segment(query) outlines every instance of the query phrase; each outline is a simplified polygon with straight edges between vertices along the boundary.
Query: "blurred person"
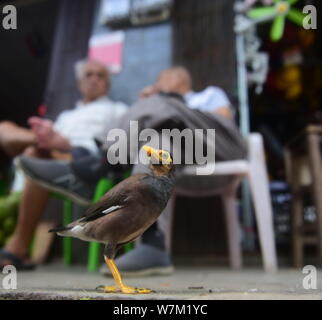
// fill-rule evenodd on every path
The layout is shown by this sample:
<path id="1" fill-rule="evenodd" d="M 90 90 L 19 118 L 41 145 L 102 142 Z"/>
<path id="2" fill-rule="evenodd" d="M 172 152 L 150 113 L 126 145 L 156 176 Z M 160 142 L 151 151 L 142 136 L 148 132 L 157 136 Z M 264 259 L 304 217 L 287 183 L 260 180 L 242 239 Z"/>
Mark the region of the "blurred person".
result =
<path id="1" fill-rule="evenodd" d="M 30 129 L 20 127 L 13 122 L 5 121 L 0 123 L 0 150 L 8 157 L 13 157 L 21 153 L 36 158 L 59 158 L 70 159 L 75 156 L 98 153 L 98 148 L 95 139 L 100 140 L 105 138 L 107 127 L 116 121 L 128 109 L 124 103 L 111 101 L 107 96 L 110 86 L 110 76 L 106 67 L 101 62 L 90 60 L 83 60 L 76 63 L 75 70 L 79 90 L 82 98 L 73 109 L 64 111 L 58 116 L 55 122 L 37 117 L 31 117 L 28 121 Z M 17 225 L 13 235 L 0 253 L 0 267 L 7 264 L 13 264 L 22 269 L 28 269 L 34 266 L 28 262 L 28 247 L 38 222 L 48 202 L 49 192 L 27 178 L 22 194 Z"/>
<path id="2" fill-rule="evenodd" d="M 78 101 L 73 109 L 64 111 L 58 116 L 55 122 L 37 117 L 32 117 L 28 119 L 30 129 L 23 128 L 10 121 L 4 121 L 0 122 L 0 150 L 9 157 L 13 157 L 26 151 L 31 154 L 41 155 L 45 157 L 51 157 L 57 155 L 52 151 L 69 152 L 75 146 L 80 146 L 90 151 L 97 151 L 97 147 L 93 138 L 104 139 L 105 130 L 110 122 L 112 122 L 126 111 L 126 106 L 122 103 L 111 101 L 106 95 L 110 87 L 110 78 L 109 73 L 105 66 L 97 61 L 84 60 L 76 63 L 75 70 L 78 86 L 82 99 Z"/>
<path id="3" fill-rule="evenodd" d="M 181 66 L 175 66 L 160 72 L 154 85 L 148 86 L 142 89 L 140 93 L 140 98 L 146 97 L 159 92 L 171 93 L 176 93 L 181 95 L 186 103 L 191 108 L 206 112 L 214 112 L 232 120 L 233 117 L 232 106 L 226 94 L 220 87 L 210 86 L 200 92 L 194 92 L 192 89 L 192 79 L 188 70 Z"/>

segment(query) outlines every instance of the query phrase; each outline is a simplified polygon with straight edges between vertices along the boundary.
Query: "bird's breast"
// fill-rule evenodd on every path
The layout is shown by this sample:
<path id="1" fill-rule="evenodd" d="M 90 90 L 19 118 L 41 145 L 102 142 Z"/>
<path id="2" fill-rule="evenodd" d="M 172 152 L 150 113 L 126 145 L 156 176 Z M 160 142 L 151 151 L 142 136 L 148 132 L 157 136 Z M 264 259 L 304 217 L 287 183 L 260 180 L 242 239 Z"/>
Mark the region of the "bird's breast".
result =
<path id="1" fill-rule="evenodd" d="M 145 179 L 146 186 L 147 184 L 149 194 L 156 203 L 161 210 L 163 210 L 167 204 L 168 201 L 172 192 L 174 185 L 174 181 L 168 177 L 166 176 L 149 176 L 143 179 Z"/>

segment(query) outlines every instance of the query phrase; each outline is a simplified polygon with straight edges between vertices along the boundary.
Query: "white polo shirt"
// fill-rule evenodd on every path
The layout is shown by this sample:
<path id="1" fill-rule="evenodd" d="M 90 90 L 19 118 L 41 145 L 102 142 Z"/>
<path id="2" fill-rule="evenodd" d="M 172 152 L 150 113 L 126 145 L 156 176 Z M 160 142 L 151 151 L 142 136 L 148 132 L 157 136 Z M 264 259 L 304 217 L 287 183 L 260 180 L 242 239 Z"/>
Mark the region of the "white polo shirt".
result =
<path id="1" fill-rule="evenodd" d="M 97 152 L 98 149 L 94 140 L 94 137 L 104 142 L 106 137 L 108 128 L 120 117 L 127 111 L 127 107 L 124 103 L 111 101 L 108 97 L 104 96 L 97 99 L 89 103 L 85 103 L 81 101 L 77 102 L 76 107 L 73 109 L 63 111 L 57 118 L 54 124 L 54 128 L 63 136 L 67 138 L 73 147 L 83 147 L 92 152 Z"/>
<path id="2" fill-rule="evenodd" d="M 194 92 L 192 91 L 184 95 L 184 98 L 187 104 L 190 108 L 197 109 L 204 111 L 213 112 L 222 107 L 230 107 L 231 105 L 230 101 L 225 92 L 221 88 L 213 86 L 209 86 L 204 90 L 200 92 Z"/>

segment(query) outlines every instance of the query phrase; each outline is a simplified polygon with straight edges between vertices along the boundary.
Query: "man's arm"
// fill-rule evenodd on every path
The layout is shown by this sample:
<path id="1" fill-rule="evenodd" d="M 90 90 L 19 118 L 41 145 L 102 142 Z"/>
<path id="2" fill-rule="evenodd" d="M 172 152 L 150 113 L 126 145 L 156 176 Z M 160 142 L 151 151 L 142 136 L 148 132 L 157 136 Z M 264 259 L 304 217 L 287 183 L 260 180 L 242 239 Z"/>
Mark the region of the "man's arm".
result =
<path id="1" fill-rule="evenodd" d="M 54 130 L 53 122 L 51 120 L 43 119 L 36 117 L 32 117 L 27 121 L 30 125 L 32 130 L 35 134 L 38 147 L 43 149 L 52 150 L 57 150 L 65 152 L 70 150 L 71 146 L 68 139 L 60 134 Z"/>
<path id="2" fill-rule="evenodd" d="M 49 142 L 49 147 L 51 147 L 51 149 L 54 149 L 65 152 L 70 151 L 72 147 L 71 146 L 68 139 L 65 137 L 59 134 L 58 132 L 54 131 L 54 134 L 52 138 L 50 144 Z"/>
<path id="3" fill-rule="evenodd" d="M 206 90 L 210 90 L 208 92 L 210 93 L 209 106 L 213 106 L 214 107 L 213 112 L 229 119 L 233 119 L 233 114 L 231 106 L 231 103 L 225 91 L 218 87 L 210 87 Z"/>
<path id="4" fill-rule="evenodd" d="M 232 119 L 233 118 L 233 114 L 230 107 L 220 107 L 216 109 L 213 112 L 217 114 L 221 114 L 220 115 L 225 117 L 229 119 Z"/>

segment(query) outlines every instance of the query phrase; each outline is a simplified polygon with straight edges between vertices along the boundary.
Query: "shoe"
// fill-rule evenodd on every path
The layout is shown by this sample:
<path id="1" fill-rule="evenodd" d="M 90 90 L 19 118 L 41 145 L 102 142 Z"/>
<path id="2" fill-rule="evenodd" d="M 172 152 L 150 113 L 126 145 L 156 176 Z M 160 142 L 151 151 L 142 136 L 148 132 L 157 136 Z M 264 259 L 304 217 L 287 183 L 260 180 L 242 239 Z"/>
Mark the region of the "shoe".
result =
<path id="1" fill-rule="evenodd" d="M 136 277 L 168 275 L 173 274 L 174 268 L 171 263 L 169 255 L 166 252 L 149 245 L 145 244 L 139 244 L 136 248 L 125 254 L 116 259 L 115 263 L 120 272 L 122 276 L 129 277 Z M 105 276 L 113 276 L 105 263 L 100 269 L 101 274 Z"/>
<path id="2" fill-rule="evenodd" d="M 95 191 L 96 185 L 87 183 L 82 181 L 74 174 L 69 161 L 63 161 L 31 158 L 26 156 L 21 156 L 16 159 L 16 165 L 21 168 L 24 173 L 32 180 L 38 184 L 51 191 L 61 194 L 79 204 L 87 207 L 91 202 Z"/>
<path id="3" fill-rule="evenodd" d="M 8 264 L 5 264 L 1 263 L 1 260 L 6 260 L 10 261 L 10 265 L 14 266 L 18 271 L 28 271 L 33 270 L 37 267 L 36 266 L 35 264 L 25 262 L 17 256 L 12 253 L 11 253 L 4 249 L 1 249 L 0 252 L 0 270 L 1 270 Z"/>

